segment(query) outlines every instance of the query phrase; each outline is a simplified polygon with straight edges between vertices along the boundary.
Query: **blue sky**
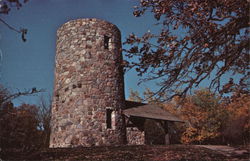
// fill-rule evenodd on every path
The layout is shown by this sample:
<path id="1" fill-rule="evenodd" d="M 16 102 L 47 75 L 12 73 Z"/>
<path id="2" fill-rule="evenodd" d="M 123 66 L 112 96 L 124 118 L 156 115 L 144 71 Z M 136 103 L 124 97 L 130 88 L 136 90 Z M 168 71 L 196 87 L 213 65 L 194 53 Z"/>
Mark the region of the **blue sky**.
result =
<path id="1" fill-rule="evenodd" d="M 22 42 L 20 35 L 10 30 L 2 24 L 0 26 L 0 51 L 2 55 L 0 66 L 0 83 L 2 84 L 13 92 L 17 89 L 22 90 L 34 87 L 46 89 L 46 92 L 42 94 L 46 97 L 52 94 L 54 81 L 54 64 L 56 37 L 56 30 L 64 23 L 72 19 L 85 18 L 99 18 L 110 22 L 118 26 L 122 34 L 122 42 L 132 32 L 139 35 L 153 28 L 154 21 L 151 15 L 146 15 L 140 18 L 133 17 L 133 6 L 137 4 L 135 0 L 31 0 L 27 3 L 18 11 L 13 7 L 9 15 L 0 15 L 6 22 L 17 28 L 28 28 L 27 42 Z M 138 78 L 133 70 L 125 74 L 125 91 L 127 98 L 128 96 L 129 89 L 137 90 L 141 92 L 147 87 L 154 89 L 156 88 L 153 82 L 145 83 L 137 87 L 139 76 Z M 35 96 L 31 97 L 23 97 L 19 98 L 14 101 L 15 105 L 26 103 L 37 104 L 39 97 Z"/>

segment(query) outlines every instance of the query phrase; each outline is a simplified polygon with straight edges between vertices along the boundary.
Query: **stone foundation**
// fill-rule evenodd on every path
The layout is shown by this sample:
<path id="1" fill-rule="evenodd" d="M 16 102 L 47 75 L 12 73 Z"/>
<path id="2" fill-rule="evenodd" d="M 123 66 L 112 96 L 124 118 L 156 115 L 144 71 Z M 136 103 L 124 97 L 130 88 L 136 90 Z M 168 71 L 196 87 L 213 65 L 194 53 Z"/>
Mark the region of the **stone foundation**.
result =
<path id="1" fill-rule="evenodd" d="M 141 145 L 145 144 L 145 136 L 144 131 L 140 131 L 137 127 L 127 127 L 126 130 L 127 140 L 127 144 L 130 145 Z"/>

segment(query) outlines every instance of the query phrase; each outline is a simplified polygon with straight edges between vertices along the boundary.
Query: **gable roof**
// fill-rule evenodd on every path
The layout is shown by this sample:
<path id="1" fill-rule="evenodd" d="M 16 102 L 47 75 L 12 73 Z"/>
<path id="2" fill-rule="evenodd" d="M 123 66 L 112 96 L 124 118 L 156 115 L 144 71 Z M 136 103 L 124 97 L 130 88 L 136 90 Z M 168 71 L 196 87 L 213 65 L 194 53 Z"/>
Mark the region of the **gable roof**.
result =
<path id="1" fill-rule="evenodd" d="M 185 122 L 174 115 L 158 106 L 156 105 L 148 104 L 146 105 L 137 106 L 135 107 L 123 110 L 123 114 L 125 114 L 127 116 L 131 116 L 147 118 L 154 119 L 170 121 L 179 122 Z"/>

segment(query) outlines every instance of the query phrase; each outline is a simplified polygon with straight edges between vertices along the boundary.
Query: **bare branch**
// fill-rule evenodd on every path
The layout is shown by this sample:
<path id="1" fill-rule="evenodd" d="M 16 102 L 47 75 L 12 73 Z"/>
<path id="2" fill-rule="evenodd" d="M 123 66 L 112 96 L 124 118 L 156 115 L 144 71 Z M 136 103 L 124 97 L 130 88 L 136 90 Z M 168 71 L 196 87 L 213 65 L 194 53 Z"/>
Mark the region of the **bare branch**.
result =
<path id="1" fill-rule="evenodd" d="M 31 90 L 26 90 L 21 92 L 19 91 L 16 93 L 11 94 L 7 95 L 4 97 L 3 98 L 1 101 L 1 105 L 5 104 L 5 103 L 17 98 L 21 96 L 28 96 L 43 92 L 46 92 L 44 91 L 46 90 L 42 89 L 37 90 L 36 88 L 32 88 Z"/>
<path id="2" fill-rule="evenodd" d="M 11 26 L 6 22 L 2 19 L 0 17 L 0 21 L 9 28 L 9 29 L 14 31 L 18 33 L 22 33 L 21 30 L 19 30 Z"/>

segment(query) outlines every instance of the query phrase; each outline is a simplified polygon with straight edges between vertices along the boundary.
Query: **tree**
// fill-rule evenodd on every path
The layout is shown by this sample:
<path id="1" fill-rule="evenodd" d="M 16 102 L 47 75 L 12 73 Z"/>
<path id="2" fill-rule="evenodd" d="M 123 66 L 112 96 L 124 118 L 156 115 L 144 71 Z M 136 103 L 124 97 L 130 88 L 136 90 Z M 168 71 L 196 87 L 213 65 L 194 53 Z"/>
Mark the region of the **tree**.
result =
<path id="1" fill-rule="evenodd" d="M 186 1 L 180 0 L 141 0 L 139 5 L 135 7 L 134 15 L 137 17 L 141 16 L 148 11 L 152 13 L 157 22 L 157 25 L 162 29 L 157 33 L 146 32 L 141 38 L 133 34 L 129 35 L 125 43 L 131 45 L 130 50 L 125 50 L 128 58 L 137 58 L 130 62 L 129 68 L 134 67 L 140 76 L 146 75 L 141 81 L 154 80 L 160 80 L 161 88 L 154 94 L 165 93 L 169 93 L 168 99 L 177 95 L 184 96 L 193 88 L 199 86 L 202 81 L 206 81 L 210 78 L 209 88 L 221 92 L 230 92 L 230 87 L 234 86 L 238 88 L 246 88 L 248 79 L 250 74 L 249 71 L 249 24 L 249 7 L 250 1 L 246 0 L 200 0 L 190 0 Z M 235 75 L 241 80 L 238 82 L 231 78 L 227 84 L 221 85 L 221 78 L 227 74 L 232 76 Z"/>
<path id="2" fill-rule="evenodd" d="M 172 103 L 164 104 L 164 108 L 169 111 L 177 115 L 188 123 L 186 126 L 181 125 L 177 126 L 176 125 L 177 131 L 181 132 L 180 137 L 181 141 L 188 144 L 193 143 L 205 144 L 209 143 L 212 144 L 217 143 L 222 143 L 221 139 L 223 127 L 227 123 L 228 117 L 228 112 L 225 106 L 221 106 L 221 101 L 222 99 L 218 96 L 212 93 L 206 89 L 202 89 L 195 91 L 194 95 L 187 96 L 183 101 L 177 98 L 174 100 L 178 102 Z M 180 104 L 180 101 L 184 102 L 180 106 L 176 106 L 176 104 Z"/>
<path id="3" fill-rule="evenodd" d="M 4 150 L 4 149 L 13 148 L 21 150 L 27 150 L 44 147 L 48 147 L 48 143 L 50 131 L 50 124 L 49 126 L 50 118 L 50 102 L 48 105 L 42 97 L 39 106 L 34 105 L 24 104 L 18 107 L 14 107 L 13 103 L 11 101 L 16 98 L 21 96 L 31 95 L 42 91 L 34 88 L 33 89 L 21 92 L 20 91 L 13 94 L 11 94 L 7 89 L 0 85 L 0 144 L 0 148 Z"/>
<path id="4" fill-rule="evenodd" d="M 234 93 L 234 94 L 230 99 L 230 101 L 223 104 L 227 110 L 229 115 L 229 117 L 227 121 L 224 125 L 223 131 L 222 134 L 226 142 L 230 144 L 249 144 L 250 140 L 250 117 L 249 119 L 250 111 L 250 95 L 248 94 L 240 94 Z"/>
<path id="5" fill-rule="evenodd" d="M 22 3 L 18 0 L 1 0 L 0 3 L 0 14 L 9 14 L 9 13 L 11 9 L 11 7 L 13 7 L 19 9 L 22 7 Z M 9 28 L 9 29 L 14 31 L 20 34 L 21 34 L 22 41 L 24 41 L 24 43 L 27 39 L 25 37 L 27 33 L 27 29 L 22 28 L 19 30 L 14 27 L 10 25 L 5 21 L 1 18 L 0 17 L 0 22 L 1 22 Z M 24 3 L 28 2 L 28 0 L 23 0 Z"/>
<path id="6" fill-rule="evenodd" d="M 40 97 L 40 101 L 38 106 L 39 110 L 38 112 L 39 128 L 42 132 L 42 147 L 49 147 L 49 142 L 51 129 L 50 125 L 51 115 L 51 104 L 52 100 L 50 98 L 48 103 L 44 97 Z"/>
<path id="7" fill-rule="evenodd" d="M 0 147 L 3 149 L 10 148 L 14 148 L 24 150 L 31 149 L 35 147 L 39 147 L 41 143 L 40 131 L 37 128 L 39 124 L 39 120 L 37 118 L 38 109 L 36 106 L 32 105 L 24 104 L 18 107 L 17 108 L 13 107 L 13 104 L 9 104 L 0 109 L 0 117 L 1 115 L 0 124 L 0 130 L 1 128 L 0 137 Z"/>
<path id="8" fill-rule="evenodd" d="M 138 91 L 135 91 L 132 89 L 129 90 L 129 96 L 128 100 L 131 101 L 140 102 L 151 103 L 155 104 L 159 104 L 163 103 L 158 99 L 157 100 L 157 96 L 156 98 L 153 91 L 152 91 L 148 88 L 147 87 L 143 93 L 143 97 L 142 95 L 141 97 Z M 161 97 L 166 97 L 165 95 L 161 95 Z"/>
<path id="9" fill-rule="evenodd" d="M 147 87 L 143 93 L 144 98 L 147 103 L 151 103 L 158 104 L 161 102 L 155 97 L 154 92 L 153 92 L 148 88 Z M 161 95 L 161 97 L 164 97 L 164 95 Z"/>
<path id="10" fill-rule="evenodd" d="M 221 100 L 222 99 L 218 96 L 208 91 L 210 90 L 202 89 L 204 90 L 200 90 L 196 91 L 194 95 L 189 98 L 187 98 L 185 102 L 181 111 L 182 111 L 182 116 L 184 116 L 186 121 L 187 120 L 188 120 L 191 126 L 189 126 L 183 134 L 182 138 L 183 142 L 189 143 L 193 142 L 206 143 L 213 143 L 213 140 L 220 138 L 221 134 L 221 130 L 224 124 L 226 123 L 227 119 L 227 111 L 223 108 L 220 106 Z"/>
<path id="11" fill-rule="evenodd" d="M 134 89 L 130 89 L 129 97 L 128 100 L 131 101 L 139 102 L 143 102 L 143 100 L 140 96 L 139 92 L 137 91 L 132 90 Z"/>

